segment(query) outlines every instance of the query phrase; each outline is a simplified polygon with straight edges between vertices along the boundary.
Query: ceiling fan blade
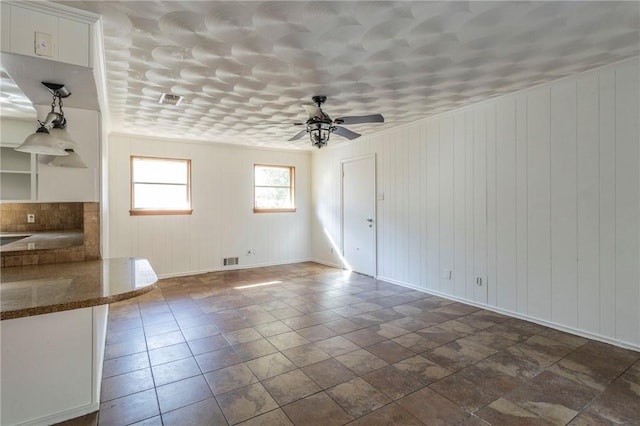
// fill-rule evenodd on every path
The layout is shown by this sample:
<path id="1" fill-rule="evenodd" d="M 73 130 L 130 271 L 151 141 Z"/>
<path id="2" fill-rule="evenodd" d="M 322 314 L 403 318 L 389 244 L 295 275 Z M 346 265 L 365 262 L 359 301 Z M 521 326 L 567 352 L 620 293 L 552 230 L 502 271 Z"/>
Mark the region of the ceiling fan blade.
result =
<path id="1" fill-rule="evenodd" d="M 338 135 L 342 136 L 350 140 L 356 139 L 362 135 L 359 134 L 351 131 L 343 127 L 337 126 L 335 126 L 335 130 L 332 132 Z"/>
<path id="2" fill-rule="evenodd" d="M 360 116 L 350 116 L 337 118 L 333 121 L 337 124 L 343 124 L 347 125 L 354 124 L 367 123 L 371 123 L 384 122 L 383 116 L 379 114 L 374 115 Z"/>
<path id="3" fill-rule="evenodd" d="M 298 133 L 290 139 L 288 140 L 291 141 L 298 140 L 302 138 L 307 132 L 306 128 Z"/>
<path id="4" fill-rule="evenodd" d="M 302 105 L 310 118 L 318 117 L 321 118 L 323 117 L 323 113 L 320 107 L 319 107 L 315 105 L 306 105 Z"/>

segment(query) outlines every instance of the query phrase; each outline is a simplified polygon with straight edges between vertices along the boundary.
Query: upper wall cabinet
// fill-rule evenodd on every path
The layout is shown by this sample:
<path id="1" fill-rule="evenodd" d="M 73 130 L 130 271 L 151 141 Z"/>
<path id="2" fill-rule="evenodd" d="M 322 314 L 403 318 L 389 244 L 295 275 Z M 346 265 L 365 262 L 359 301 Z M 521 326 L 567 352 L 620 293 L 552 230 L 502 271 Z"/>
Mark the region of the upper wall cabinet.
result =
<path id="1" fill-rule="evenodd" d="M 94 17 L 78 13 L 75 9 L 60 7 L 60 5 L 50 6 L 46 4 L 18 3 L 10 2 L 1 4 L 2 34 L 1 50 L 5 52 L 37 57 L 59 62 L 87 67 L 91 67 L 91 42 L 92 32 L 91 23 L 96 21 Z"/>
<path id="2" fill-rule="evenodd" d="M 35 201 L 37 192 L 37 170 L 36 155 L 15 151 L 14 148 L 22 143 L 27 135 L 32 134 L 34 126 L 32 121 L 0 117 L 0 201 Z"/>

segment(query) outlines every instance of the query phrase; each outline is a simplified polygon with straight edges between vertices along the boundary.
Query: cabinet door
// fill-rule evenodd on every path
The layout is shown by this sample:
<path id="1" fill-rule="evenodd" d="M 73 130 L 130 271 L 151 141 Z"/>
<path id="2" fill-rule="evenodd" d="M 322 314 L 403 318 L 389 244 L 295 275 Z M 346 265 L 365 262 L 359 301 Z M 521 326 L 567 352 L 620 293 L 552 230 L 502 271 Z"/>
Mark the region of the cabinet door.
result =
<path id="1" fill-rule="evenodd" d="M 0 31 L 0 35 L 1 51 L 6 52 L 10 52 L 10 25 L 11 7 L 3 2 L 0 6 L 0 16 L 1 22 Z"/>
<path id="2" fill-rule="evenodd" d="M 31 56 L 37 56 L 35 53 L 35 33 L 40 32 L 50 34 L 53 45 L 52 55 L 51 59 L 56 58 L 58 49 L 58 17 L 53 16 L 43 13 L 18 7 L 11 7 L 11 30 L 10 44 L 11 52 Z"/>
<path id="3" fill-rule="evenodd" d="M 89 45 L 90 36 L 89 31 L 89 25 L 84 23 L 74 21 L 69 19 L 59 18 L 59 33 L 58 60 L 62 62 L 86 67 L 90 65 L 90 61 L 89 54 L 90 50 Z"/>

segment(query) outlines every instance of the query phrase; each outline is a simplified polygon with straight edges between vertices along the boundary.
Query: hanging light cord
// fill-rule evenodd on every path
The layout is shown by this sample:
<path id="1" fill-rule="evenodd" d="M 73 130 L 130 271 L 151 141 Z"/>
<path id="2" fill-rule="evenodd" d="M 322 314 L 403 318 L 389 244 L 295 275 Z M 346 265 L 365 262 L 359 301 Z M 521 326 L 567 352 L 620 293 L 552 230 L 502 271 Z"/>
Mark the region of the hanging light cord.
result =
<path id="1" fill-rule="evenodd" d="M 56 91 L 55 96 L 57 96 L 58 101 L 59 113 L 59 119 L 54 122 L 54 126 L 58 128 L 62 128 L 62 129 L 66 128 L 66 119 L 64 115 L 63 108 L 63 103 L 61 95 L 57 92 Z"/>
<path id="2" fill-rule="evenodd" d="M 59 112 L 62 118 L 64 118 L 64 114 L 63 109 L 62 110 L 63 104 L 62 97 L 56 92 L 54 95 L 54 102 L 55 104 L 55 99 L 57 96 L 58 102 Z"/>
<path id="3" fill-rule="evenodd" d="M 66 128 L 66 121 L 62 107 L 63 107 L 62 97 L 60 95 L 57 91 L 52 91 L 53 99 L 51 105 L 51 111 L 47 116 L 44 122 L 38 120 L 38 121 L 42 127 L 49 128 L 55 127 L 56 128 Z M 56 102 L 57 100 L 59 112 L 55 112 L 56 106 Z"/>

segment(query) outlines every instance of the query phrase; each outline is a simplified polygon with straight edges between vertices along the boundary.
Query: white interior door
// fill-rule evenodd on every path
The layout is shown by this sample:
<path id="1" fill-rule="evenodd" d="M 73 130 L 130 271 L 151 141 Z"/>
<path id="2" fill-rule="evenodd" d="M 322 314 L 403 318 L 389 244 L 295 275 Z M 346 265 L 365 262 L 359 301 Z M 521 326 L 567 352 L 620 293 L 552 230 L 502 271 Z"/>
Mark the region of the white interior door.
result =
<path id="1" fill-rule="evenodd" d="M 370 156 L 351 160 L 347 160 L 342 163 L 343 211 L 343 255 L 348 267 L 354 271 L 371 276 L 376 276 L 376 226 L 375 205 L 376 199 L 375 176 L 375 156 Z"/>

